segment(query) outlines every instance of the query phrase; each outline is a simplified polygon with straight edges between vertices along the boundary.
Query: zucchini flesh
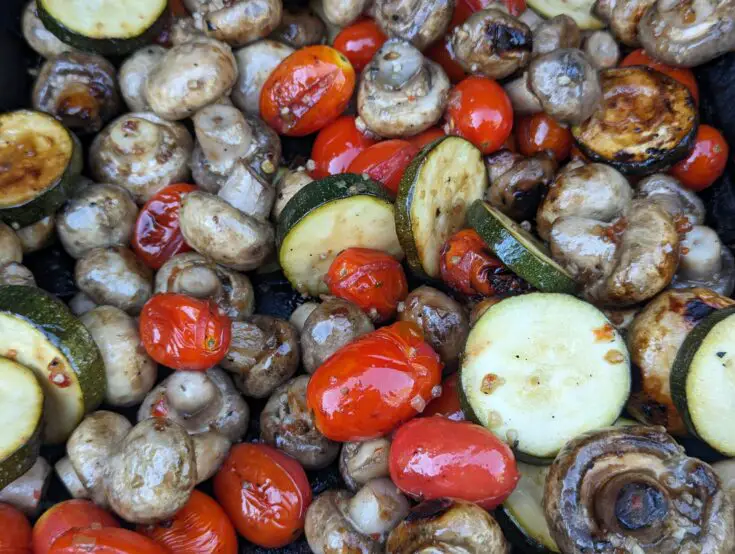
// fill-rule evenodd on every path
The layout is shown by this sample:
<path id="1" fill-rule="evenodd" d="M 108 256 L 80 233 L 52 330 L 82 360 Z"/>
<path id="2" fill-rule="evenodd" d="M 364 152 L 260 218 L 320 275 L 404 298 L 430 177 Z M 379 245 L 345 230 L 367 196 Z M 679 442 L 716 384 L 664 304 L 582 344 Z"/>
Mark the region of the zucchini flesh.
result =
<path id="1" fill-rule="evenodd" d="M 541 242 L 504 214 L 485 202 L 478 200 L 470 208 L 467 215 L 468 223 L 473 227 L 502 262 L 512 271 L 542 292 L 574 293 L 577 288 L 576 282 L 568 272 L 552 259 L 548 250 Z"/>
<path id="2" fill-rule="evenodd" d="M 481 152 L 469 142 L 459 137 L 446 137 L 427 146 L 419 153 L 406 170 L 402 179 L 396 201 L 396 228 L 410 267 L 416 273 L 437 280 L 440 275 L 440 250 L 450 236 L 465 226 L 467 208 L 475 201 L 482 198 L 488 186 L 487 175 Z"/>
<path id="3" fill-rule="evenodd" d="M 574 19 L 577 24 L 581 29 L 588 30 L 593 30 L 602 29 L 606 25 L 592 14 L 592 9 L 596 0 L 528 0 L 528 5 L 534 10 L 546 18 L 552 18 L 559 15 L 566 15 Z"/>
<path id="4" fill-rule="evenodd" d="M 566 442 L 584 432 L 611 425 L 616 421 L 627 400 L 631 385 L 629 356 L 624 340 L 600 311 L 592 305 L 569 295 L 532 293 L 506 299 L 488 309 L 471 330 L 463 354 L 460 379 L 461 397 L 468 415 L 489 429 L 515 449 L 520 459 L 534 463 L 549 462 Z"/>
<path id="5" fill-rule="evenodd" d="M 25 473 L 34 463 L 39 453 L 44 399 L 43 392 L 33 372 L 26 368 L 8 359 L 0 358 L 0 490 Z"/>

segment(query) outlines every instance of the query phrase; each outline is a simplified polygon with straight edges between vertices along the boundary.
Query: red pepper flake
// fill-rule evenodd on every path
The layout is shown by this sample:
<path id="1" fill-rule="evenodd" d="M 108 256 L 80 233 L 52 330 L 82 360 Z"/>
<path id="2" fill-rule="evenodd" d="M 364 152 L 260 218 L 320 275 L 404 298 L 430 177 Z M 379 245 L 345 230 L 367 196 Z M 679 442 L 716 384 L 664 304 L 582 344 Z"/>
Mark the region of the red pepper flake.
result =
<path id="1" fill-rule="evenodd" d="M 595 337 L 595 342 L 612 342 L 614 339 L 614 327 L 607 323 L 599 328 L 593 329 L 593 333 Z"/>
<path id="2" fill-rule="evenodd" d="M 60 388 L 68 388 L 72 383 L 72 381 L 68 374 L 64 371 L 64 366 L 58 358 L 54 358 L 48 365 L 48 378 L 51 383 Z"/>
<path id="3" fill-rule="evenodd" d="M 151 417 L 166 417 L 169 411 L 167 403 L 165 398 L 162 395 L 152 406 L 150 411 Z"/>
<path id="4" fill-rule="evenodd" d="M 489 373 L 483 377 L 481 384 L 480 389 L 483 394 L 490 394 L 496 390 L 505 383 L 505 379 L 493 373 Z"/>

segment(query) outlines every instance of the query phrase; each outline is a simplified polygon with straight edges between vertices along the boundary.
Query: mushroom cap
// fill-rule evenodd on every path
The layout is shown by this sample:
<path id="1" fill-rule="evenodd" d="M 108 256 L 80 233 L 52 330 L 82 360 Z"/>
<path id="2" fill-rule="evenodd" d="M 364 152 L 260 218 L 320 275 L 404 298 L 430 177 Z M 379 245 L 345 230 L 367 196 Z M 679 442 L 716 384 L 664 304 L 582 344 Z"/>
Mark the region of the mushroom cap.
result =
<path id="1" fill-rule="evenodd" d="M 678 223 L 682 218 L 686 218 L 687 222 L 692 225 L 700 225 L 704 223 L 705 215 L 705 209 L 704 202 L 695 192 L 683 187 L 677 179 L 666 174 L 658 173 L 643 178 L 636 186 L 635 198 L 645 198 L 657 203 L 671 215 Z"/>
<path id="2" fill-rule="evenodd" d="M 362 14 L 369 3 L 368 0 L 321 0 L 321 4 L 324 16 L 327 22 L 338 27 L 345 27 L 356 21 Z"/>
<path id="3" fill-rule="evenodd" d="M 260 40 L 237 50 L 234 54 L 238 65 L 238 79 L 233 89 L 232 96 L 233 103 L 244 112 L 255 115 L 260 115 L 259 103 L 261 90 L 265 82 L 274 69 L 287 57 L 294 52 L 294 48 L 273 40 Z"/>
<path id="4" fill-rule="evenodd" d="M 582 34 L 575 20 L 565 14 L 561 14 L 540 23 L 533 31 L 533 53 L 534 57 L 547 54 L 561 48 L 579 48 L 582 42 Z"/>
<path id="5" fill-rule="evenodd" d="M 149 75 L 158 64 L 167 50 L 162 46 L 156 45 L 148 45 L 136 51 L 124 61 L 119 70 L 118 81 L 121 93 L 130 111 L 135 112 L 145 111 L 151 109 L 145 97 L 145 84 Z"/>
<path id="6" fill-rule="evenodd" d="M 203 29 L 208 36 L 227 43 L 233 46 L 241 46 L 267 36 L 278 26 L 281 20 L 283 5 L 282 0 L 241 0 L 239 1 L 218 2 L 202 1 L 189 3 L 197 5 L 197 9 L 193 10 L 195 20 L 199 28 Z"/>
<path id="7" fill-rule="evenodd" d="M 444 35 L 452 19 L 454 4 L 453 0 L 375 0 L 372 10 L 373 17 L 386 35 L 399 38 L 411 42 L 418 50 L 423 50 Z"/>
<path id="8" fill-rule="evenodd" d="M 370 480 L 389 476 L 389 457 L 391 441 L 385 437 L 359 442 L 349 442 L 343 443 L 339 460 L 339 469 L 343 480 L 350 490 L 356 491 Z"/>
<path id="9" fill-rule="evenodd" d="M 326 33 L 326 27 L 324 22 L 314 13 L 310 9 L 290 10 L 283 9 L 283 12 L 280 25 L 271 33 L 270 38 L 296 49 L 311 45 L 320 44 L 324 41 Z M 358 0 L 354 3 L 359 4 L 363 1 Z M 340 4 L 346 4 L 342 0 Z"/>
<path id="10" fill-rule="evenodd" d="M 640 46 L 640 42 L 638 36 L 638 26 L 639 22 L 647 12 L 651 6 L 655 4 L 657 0 L 597 0 L 593 7 L 593 14 L 609 24 L 610 29 L 617 40 L 629 47 L 634 48 Z"/>

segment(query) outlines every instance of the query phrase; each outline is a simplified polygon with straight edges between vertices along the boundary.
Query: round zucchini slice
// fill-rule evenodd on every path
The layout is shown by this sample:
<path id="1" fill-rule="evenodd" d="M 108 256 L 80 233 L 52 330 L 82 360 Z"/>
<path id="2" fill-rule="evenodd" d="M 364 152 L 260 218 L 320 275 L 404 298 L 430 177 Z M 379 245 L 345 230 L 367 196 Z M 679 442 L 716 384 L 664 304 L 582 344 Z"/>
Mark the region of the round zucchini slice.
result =
<path id="1" fill-rule="evenodd" d="M 384 251 L 398 259 L 402 259 L 403 253 L 396 234 L 393 204 L 381 185 L 365 177 L 352 174 L 342 174 L 328 177 L 308 184 L 293 196 L 284 208 L 279 218 L 276 235 L 279 252 L 280 265 L 292 285 L 299 293 L 314 296 L 330 292 L 323 280 L 334 258 L 343 250 L 353 247 L 361 247 Z"/>
<path id="2" fill-rule="evenodd" d="M 82 149 L 76 137 L 54 118 L 44 113 L 27 110 L 21 110 L 0 114 L 0 219 L 17 229 L 30 225 L 56 212 L 74 190 L 82 168 Z"/>
<path id="3" fill-rule="evenodd" d="M 16 361 L 34 372 L 44 391 L 46 422 L 44 428 L 44 442 L 48 444 L 59 444 L 65 441 L 86 413 L 96 408 L 103 400 L 106 388 L 106 379 L 104 365 L 100 352 L 88 331 L 71 313 L 63 303 L 35 286 L 0 286 L 0 356 Z"/>
<path id="4" fill-rule="evenodd" d="M 578 26 L 584 30 L 596 30 L 601 29 L 606 25 L 591 13 L 596 0 L 528 0 L 528 6 L 546 18 L 552 18 L 559 15 L 566 15 L 574 19 Z"/>
<path id="5" fill-rule="evenodd" d="M 686 86 L 664 74 L 647 67 L 632 67 L 608 69 L 600 72 L 602 95 L 601 106 L 586 122 L 572 128 L 573 135 L 582 152 L 593 161 L 606 163 L 626 174 L 648 174 L 668 167 L 687 156 L 694 143 L 698 126 L 698 110 L 693 97 Z"/>
<path id="6" fill-rule="evenodd" d="M 41 435 L 44 398 L 43 392 L 33 372 L 17 363 L 5 358 L 0 358 L 0 490 L 29 470 L 38 456 L 41 443 L 40 439 Z"/>

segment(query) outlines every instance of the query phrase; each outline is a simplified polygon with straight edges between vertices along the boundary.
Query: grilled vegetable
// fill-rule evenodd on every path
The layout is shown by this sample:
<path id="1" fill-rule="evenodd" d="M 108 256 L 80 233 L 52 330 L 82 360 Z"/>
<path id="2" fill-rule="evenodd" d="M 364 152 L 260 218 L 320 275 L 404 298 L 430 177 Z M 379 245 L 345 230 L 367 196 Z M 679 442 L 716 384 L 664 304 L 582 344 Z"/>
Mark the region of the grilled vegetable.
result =
<path id="1" fill-rule="evenodd" d="M 592 7 L 594 4 L 594 0 L 528 0 L 528 6 L 548 19 L 563 14 L 567 15 L 574 19 L 580 28 L 587 30 L 601 29 L 604 25 L 599 19 L 592 15 Z"/>

